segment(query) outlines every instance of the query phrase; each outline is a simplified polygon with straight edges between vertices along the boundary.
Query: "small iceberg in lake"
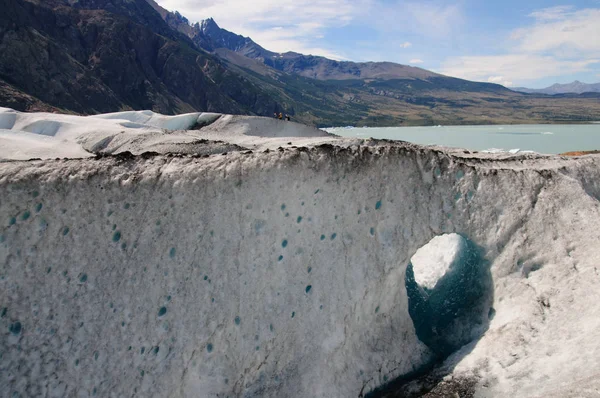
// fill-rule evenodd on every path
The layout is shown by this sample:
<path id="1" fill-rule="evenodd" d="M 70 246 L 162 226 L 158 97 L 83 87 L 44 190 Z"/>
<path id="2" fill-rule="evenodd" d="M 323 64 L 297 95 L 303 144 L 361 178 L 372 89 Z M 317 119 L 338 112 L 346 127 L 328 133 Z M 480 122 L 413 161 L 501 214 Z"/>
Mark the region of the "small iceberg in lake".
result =
<path id="1" fill-rule="evenodd" d="M 504 150 L 499 148 L 488 148 L 490 149 L 483 150 L 480 152 L 487 153 L 500 153 L 504 152 Z"/>

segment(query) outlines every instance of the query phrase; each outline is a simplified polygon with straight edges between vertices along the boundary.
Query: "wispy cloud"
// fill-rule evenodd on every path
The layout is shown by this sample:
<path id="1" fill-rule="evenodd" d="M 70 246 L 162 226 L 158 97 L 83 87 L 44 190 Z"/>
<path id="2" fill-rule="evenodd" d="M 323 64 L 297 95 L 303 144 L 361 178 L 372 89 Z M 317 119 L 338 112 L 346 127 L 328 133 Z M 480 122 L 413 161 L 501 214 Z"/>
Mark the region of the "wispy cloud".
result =
<path id="1" fill-rule="evenodd" d="M 486 56 L 473 56 L 453 57 L 446 61 L 440 73 L 467 79 L 500 83 L 500 81 L 508 82 L 537 79 L 541 77 L 550 77 L 563 75 L 567 71 L 574 73 L 588 71 L 590 66 L 600 63 L 600 60 L 560 60 L 555 57 L 525 54 L 507 54 L 509 55 Z"/>
<path id="2" fill-rule="evenodd" d="M 370 21 L 375 28 L 387 33 L 392 34 L 396 32 L 407 32 L 429 37 L 441 37 L 450 35 L 453 32 L 460 28 L 464 19 L 463 10 L 459 4 L 443 4 L 436 2 L 420 2 L 395 0 L 397 1 L 387 2 L 377 1 L 373 7 L 366 13 L 365 18 Z"/>
<path id="3" fill-rule="evenodd" d="M 409 64 L 420 64 L 424 63 L 424 61 L 420 59 L 411 59 L 409 62 Z"/>
<path id="4" fill-rule="evenodd" d="M 550 7 L 538 10 L 533 12 L 528 15 L 542 21 L 549 21 L 556 20 L 564 18 L 565 14 L 573 9 L 573 6 L 568 5 L 558 6 Z"/>
<path id="5" fill-rule="evenodd" d="M 533 81 L 538 79 L 592 71 L 600 65 L 600 9 L 584 9 L 578 10 L 570 6 L 559 6 L 535 11 L 529 14 L 533 24 L 512 31 L 508 39 L 513 51 L 506 54 L 490 56 L 465 56 L 451 57 L 442 64 L 441 73 L 473 80 L 489 81 L 507 85 L 511 85 L 515 82 Z"/>
<path id="6" fill-rule="evenodd" d="M 574 10 L 569 7 L 562 7 L 559 12 L 556 7 L 529 14 L 536 20 L 532 26 L 513 31 L 512 39 L 521 41 L 518 48 L 522 51 L 539 53 L 551 51 L 560 52 L 565 55 L 578 56 L 585 56 L 592 52 L 597 56 L 600 52 L 600 9 L 590 9 Z"/>
<path id="7" fill-rule="evenodd" d="M 408 42 L 405 42 L 399 45 L 401 46 L 399 47 L 404 48 L 408 48 L 412 46 L 412 43 Z"/>

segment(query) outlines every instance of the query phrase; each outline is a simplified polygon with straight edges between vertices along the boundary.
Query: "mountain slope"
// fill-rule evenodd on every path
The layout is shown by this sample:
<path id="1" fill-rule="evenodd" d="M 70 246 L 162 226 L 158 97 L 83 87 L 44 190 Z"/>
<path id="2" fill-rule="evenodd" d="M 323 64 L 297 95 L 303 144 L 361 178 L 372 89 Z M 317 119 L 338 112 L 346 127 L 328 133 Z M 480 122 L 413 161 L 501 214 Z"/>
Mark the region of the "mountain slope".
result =
<path id="1" fill-rule="evenodd" d="M 174 113 L 197 110 L 237 113 L 270 114 L 278 105 L 252 84 L 229 71 L 210 55 L 193 48 L 191 41 L 170 28 L 144 0 L 127 1 L 117 0 L 81 0 L 72 7 L 59 1 L 44 1 L 5 0 L 6 8 L 0 17 L 0 78 L 15 88 L 35 97 L 48 104 L 80 113 L 108 112 L 123 109 L 151 109 L 164 113 Z M 0 98 L 6 103 L 10 96 L 3 91 Z"/>
<path id="2" fill-rule="evenodd" d="M 533 94 L 546 94 L 550 95 L 561 94 L 566 94 L 571 93 L 580 94 L 592 92 L 600 92 L 600 83 L 590 84 L 583 83 L 579 81 L 575 81 L 568 84 L 555 84 L 549 87 L 542 89 L 531 89 L 522 87 L 512 88 L 513 91 L 528 93 Z"/>

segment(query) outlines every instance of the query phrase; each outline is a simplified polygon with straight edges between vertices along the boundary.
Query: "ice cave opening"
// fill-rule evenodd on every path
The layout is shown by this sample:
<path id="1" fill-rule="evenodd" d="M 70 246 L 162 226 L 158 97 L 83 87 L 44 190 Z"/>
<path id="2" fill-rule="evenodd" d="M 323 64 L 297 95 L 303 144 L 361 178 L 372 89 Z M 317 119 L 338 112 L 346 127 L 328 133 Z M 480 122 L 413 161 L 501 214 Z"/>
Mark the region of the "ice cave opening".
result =
<path id="1" fill-rule="evenodd" d="M 419 249 L 411 259 L 406 271 L 405 282 L 408 296 L 409 310 L 418 338 L 434 352 L 438 363 L 467 344 L 481 337 L 488 327 L 490 319 L 493 315 L 493 284 L 488 262 L 484 257 L 482 250 L 466 237 L 453 233 L 437 236 Z"/>

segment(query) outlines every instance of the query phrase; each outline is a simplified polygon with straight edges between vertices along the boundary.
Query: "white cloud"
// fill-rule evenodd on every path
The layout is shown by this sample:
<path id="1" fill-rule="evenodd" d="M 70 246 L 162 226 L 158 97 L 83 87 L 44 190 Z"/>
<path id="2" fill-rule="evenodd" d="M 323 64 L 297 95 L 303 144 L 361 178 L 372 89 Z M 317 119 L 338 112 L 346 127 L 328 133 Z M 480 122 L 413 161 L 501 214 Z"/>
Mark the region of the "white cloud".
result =
<path id="1" fill-rule="evenodd" d="M 504 86 L 509 87 L 513 85 L 513 82 L 506 80 L 505 79 L 503 76 L 489 76 L 487 80 L 488 82 L 493 83 L 499 84 Z"/>
<path id="2" fill-rule="evenodd" d="M 424 61 L 420 59 L 411 59 L 409 62 L 409 64 L 419 64 L 424 63 Z"/>
<path id="3" fill-rule="evenodd" d="M 446 37 L 450 35 L 462 26 L 464 18 L 461 6 L 457 4 L 444 5 L 433 2 L 416 2 L 396 0 L 384 3 L 379 0 L 376 4 L 365 17 L 371 26 L 385 33 L 392 34 L 399 32 L 408 32 L 428 37 Z"/>
<path id="4" fill-rule="evenodd" d="M 533 17 L 541 21 L 548 21 L 562 19 L 566 13 L 572 10 L 573 6 L 568 5 L 564 6 L 556 6 L 543 9 L 532 12 L 529 16 Z"/>
<path id="5" fill-rule="evenodd" d="M 412 43 L 408 42 L 405 42 L 399 45 L 401 46 L 399 47 L 404 48 L 408 48 L 412 46 Z"/>
<path id="6" fill-rule="evenodd" d="M 535 11 L 529 15 L 533 20 L 532 25 L 512 31 L 507 43 L 512 44 L 512 51 L 503 55 L 468 56 L 450 57 L 442 64 L 441 73 L 472 80 L 487 81 L 511 86 L 514 82 L 534 81 L 539 79 L 593 71 L 600 62 L 600 9 L 585 9 L 577 10 L 570 6 L 559 6 Z"/>
<path id="7" fill-rule="evenodd" d="M 460 6 L 456 4 L 444 5 L 422 2 L 416 2 L 414 3 L 407 3 L 407 9 L 409 17 L 418 25 L 418 32 L 422 34 L 435 35 L 445 35 L 449 34 L 461 25 L 461 21 L 464 19 Z"/>
<path id="8" fill-rule="evenodd" d="M 485 56 L 472 56 L 452 57 L 445 62 L 441 69 L 441 73 L 466 79 L 482 81 L 491 81 L 495 82 L 499 79 L 506 82 L 529 80 L 534 80 L 545 77 L 551 77 L 589 71 L 592 65 L 600 63 L 600 60 L 561 60 L 554 57 L 528 54 L 509 54 L 505 55 Z"/>
<path id="9" fill-rule="evenodd" d="M 600 9 L 591 9 L 573 10 L 569 7 L 557 7 L 550 9 L 546 9 L 530 14 L 536 21 L 532 26 L 516 30 L 511 36 L 512 39 L 520 41 L 518 48 L 522 51 L 539 53 L 553 51 L 557 51 L 566 56 L 584 55 L 589 53 L 600 54 Z"/>

